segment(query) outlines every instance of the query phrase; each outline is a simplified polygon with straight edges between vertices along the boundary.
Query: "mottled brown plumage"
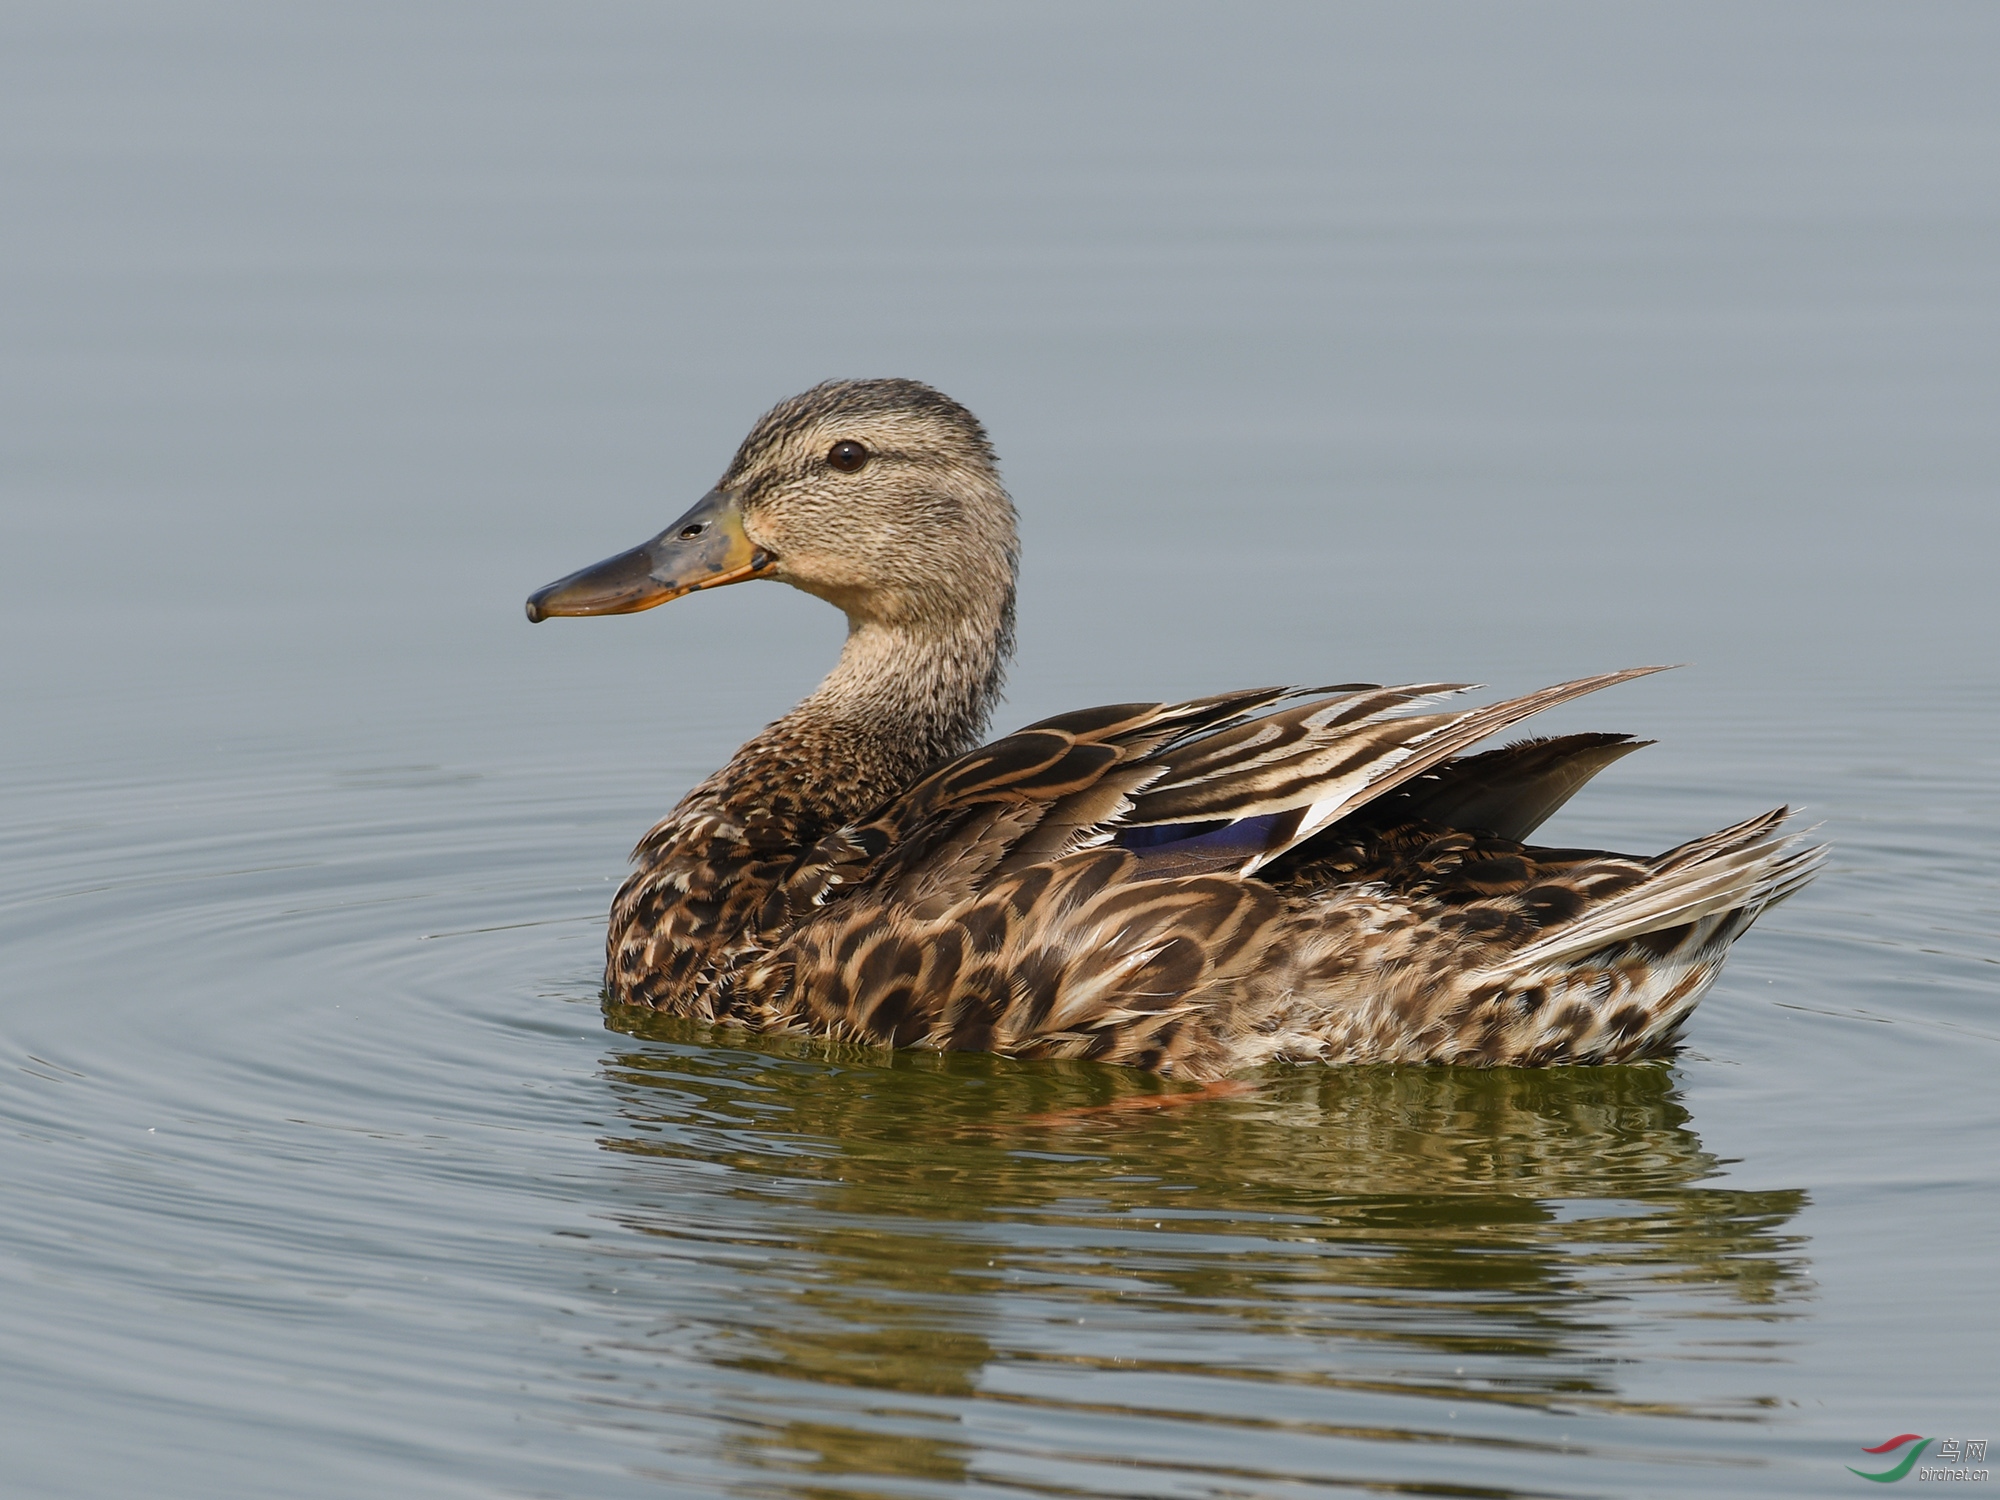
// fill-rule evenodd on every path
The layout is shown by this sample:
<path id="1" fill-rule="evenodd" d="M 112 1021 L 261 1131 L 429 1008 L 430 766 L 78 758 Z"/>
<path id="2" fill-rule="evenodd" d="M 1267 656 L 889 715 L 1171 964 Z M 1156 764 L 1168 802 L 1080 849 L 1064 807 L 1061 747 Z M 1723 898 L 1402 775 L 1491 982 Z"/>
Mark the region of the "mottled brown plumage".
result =
<path id="1" fill-rule="evenodd" d="M 1811 879 L 1820 855 L 1782 832 L 1782 808 L 1652 858 L 1532 847 L 1523 841 L 1587 779 L 1639 745 L 1623 735 L 1574 735 L 1467 753 L 1533 712 L 1654 669 L 1607 674 L 1467 711 L 1441 707 L 1458 685 L 1255 690 L 1178 704 L 1124 704 L 1059 716 L 974 749 L 998 692 L 1013 633 L 1015 523 L 983 430 L 966 410 L 914 381 L 827 383 L 776 407 L 757 424 L 711 495 L 651 543 L 537 593 L 529 616 L 636 610 L 714 583 L 773 577 L 835 602 L 850 621 L 842 660 L 819 689 L 694 790 L 642 842 L 610 916 L 606 984 L 611 999 L 719 1021 L 892 1045 L 1097 1059 L 1207 1080 L 1270 1061 L 1538 1063 L 1626 1061 L 1670 1048 L 1734 941 L 1763 910 Z"/>

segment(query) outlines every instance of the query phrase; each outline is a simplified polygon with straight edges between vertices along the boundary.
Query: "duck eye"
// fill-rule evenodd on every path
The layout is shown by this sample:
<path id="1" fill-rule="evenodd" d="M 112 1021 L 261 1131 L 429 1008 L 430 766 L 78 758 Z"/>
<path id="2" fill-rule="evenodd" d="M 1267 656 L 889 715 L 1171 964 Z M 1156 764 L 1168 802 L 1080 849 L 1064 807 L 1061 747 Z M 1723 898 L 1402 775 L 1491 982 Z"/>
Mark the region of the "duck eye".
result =
<path id="1" fill-rule="evenodd" d="M 700 536 L 707 528 L 708 522 L 691 524 L 682 528 L 678 534 L 680 540 L 691 540 Z"/>
<path id="2" fill-rule="evenodd" d="M 854 473 L 861 469 L 871 456 L 868 451 L 861 443 L 851 440 L 842 440 L 832 445 L 826 457 L 827 465 L 841 472 Z"/>

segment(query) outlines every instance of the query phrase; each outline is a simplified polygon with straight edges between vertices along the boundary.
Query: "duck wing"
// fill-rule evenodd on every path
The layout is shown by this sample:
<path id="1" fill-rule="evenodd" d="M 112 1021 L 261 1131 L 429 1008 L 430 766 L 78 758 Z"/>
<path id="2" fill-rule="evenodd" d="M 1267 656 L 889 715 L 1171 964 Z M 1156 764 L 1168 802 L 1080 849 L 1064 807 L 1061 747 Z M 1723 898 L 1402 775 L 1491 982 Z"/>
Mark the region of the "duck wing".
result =
<path id="1" fill-rule="evenodd" d="M 1342 821 L 1341 828 L 1387 829 L 1405 823 L 1428 823 L 1518 842 L 1526 839 L 1601 770 L 1626 755 L 1654 742 L 1623 734 L 1585 733 L 1525 740 L 1499 749 L 1453 758 L 1364 805 Z"/>
<path id="2" fill-rule="evenodd" d="M 1466 689 L 1463 684 L 1347 685 L 1325 689 L 1264 688 L 1173 704 L 1117 704 L 1042 721 L 947 763 L 866 820 L 830 834 L 800 862 L 786 893 L 798 913 L 861 889 L 920 911 L 936 911 L 1000 879 L 1092 848 L 1115 847 L 1133 854 L 1136 878 L 1255 873 L 1343 819 L 1424 776 L 1399 816 L 1488 806 L 1505 811 L 1508 827 L 1539 821 L 1597 769 L 1637 745 L 1617 736 L 1593 736 L 1591 745 L 1556 740 L 1454 763 L 1465 748 L 1545 708 L 1660 669 L 1646 667 L 1582 678 L 1489 706 L 1454 712 L 1407 712 Z"/>

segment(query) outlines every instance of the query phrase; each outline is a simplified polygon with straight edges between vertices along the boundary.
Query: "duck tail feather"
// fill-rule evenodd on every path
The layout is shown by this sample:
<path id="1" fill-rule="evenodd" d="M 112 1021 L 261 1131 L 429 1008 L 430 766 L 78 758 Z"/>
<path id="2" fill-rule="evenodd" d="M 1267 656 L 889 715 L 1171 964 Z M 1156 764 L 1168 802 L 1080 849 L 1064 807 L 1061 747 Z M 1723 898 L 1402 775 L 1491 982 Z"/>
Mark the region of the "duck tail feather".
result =
<path id="1" fill-rule="evenodd" d="M 1742 920 L 1724 924 L 1731 941 L 1763 912 L 1794 894 L 1816 876 L 1828 852 L 1825 846 L 1805 842 L 1812 829 L 1788 834 L 1783 827 L 1791 809 L 1781 807 L 1672 849 L 1650 861 L 1648 877 L 1572 921 L 1508 955 L 1499 967 L 1514 975 L 1571 963 L 1623 943 L 1686 926 L 1720 914 L 1738 914 Z"/>

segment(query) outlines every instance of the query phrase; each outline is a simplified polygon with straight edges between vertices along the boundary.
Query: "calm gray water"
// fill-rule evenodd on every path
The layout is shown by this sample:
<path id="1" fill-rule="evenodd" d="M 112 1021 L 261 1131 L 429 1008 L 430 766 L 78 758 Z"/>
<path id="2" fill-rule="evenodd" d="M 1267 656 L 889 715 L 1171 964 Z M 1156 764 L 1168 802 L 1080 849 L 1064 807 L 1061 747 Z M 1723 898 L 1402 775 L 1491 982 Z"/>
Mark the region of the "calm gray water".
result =
<path id="1" fill-rule="evenodd" d="M 117 4 L 23 0 L 0 11 L 0 1054 L 0 1485 L 30 1496 L 1290 1496 L 1352 1487 L 1454 1495 L 1837 1494 L 1889 1436 L 2000 1440 L 2000 941 L 2000 589 L 2000 11 L 1988 5 L 656 6 Z M 1563 815 L 1552 836 L 1651 850 L 1785 800 L 1806 804 L 1838 851 L 1823 879 L 1746 939 L 1671 1066 L 1537 1073 L 1283 1071 L 1249 1099 L 1058 1128 L 1034 1118 L 1160 1087 L 1111 1069 L 831 1052 L 604 1014 L 597 994 L 602 912 L 636 834 L 833 661 L 839 620 L 777 586 L 723 590 L 636 619 L 523 623 L 528 590 L 654 532 L 705 488 L 763 406 L 829 374 L 927 378 L 986 418 L 1024 515 L 1023 646 L 1003 718 L 1272 681 L 1476 678 L 1507 692 L 1639 661 L 1691 663 L 1550 718 L 1659 738 Z"/>

